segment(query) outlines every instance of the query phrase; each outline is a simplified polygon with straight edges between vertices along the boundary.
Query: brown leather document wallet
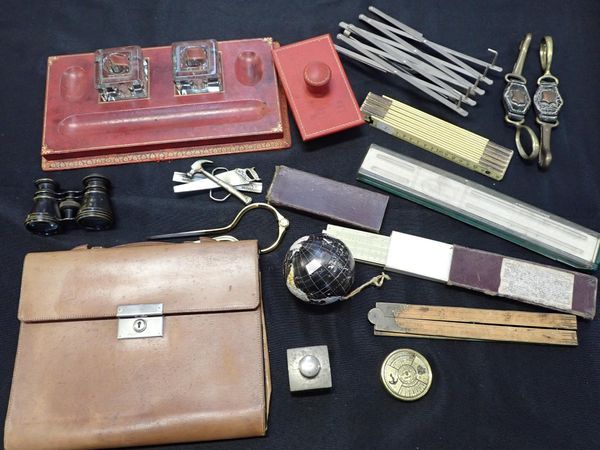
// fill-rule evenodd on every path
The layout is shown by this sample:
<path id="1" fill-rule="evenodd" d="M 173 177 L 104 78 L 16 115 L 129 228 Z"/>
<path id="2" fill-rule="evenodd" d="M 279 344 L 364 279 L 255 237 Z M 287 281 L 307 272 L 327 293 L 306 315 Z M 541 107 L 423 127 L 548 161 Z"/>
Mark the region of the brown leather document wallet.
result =
<path id="1" fill-rule="evenodd" d="M 269 363 L 261 299 L 257 241 L 212 242 L 138 245 L 28 254 L 24 263 L 19 315 L 21 326 L 4 437 L 5 449 L 68 449 L 122 447 L 260 436 L 266 433 L 270 387 Z"/>

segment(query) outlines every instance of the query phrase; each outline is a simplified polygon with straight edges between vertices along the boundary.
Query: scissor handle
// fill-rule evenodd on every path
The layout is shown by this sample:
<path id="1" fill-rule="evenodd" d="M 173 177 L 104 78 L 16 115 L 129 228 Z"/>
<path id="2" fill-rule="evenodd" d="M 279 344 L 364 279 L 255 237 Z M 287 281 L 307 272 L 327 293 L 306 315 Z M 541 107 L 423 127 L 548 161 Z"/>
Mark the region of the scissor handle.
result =
<path id="1" fill-rule="evenodd" d="M 254 209 L 265 209 L 271 212 L 277 220 L 278 224 L 278 235 L 276 239 L 272 244 L 265 248 L 259 249 L 259 253 L 262 254 L 269 253 L 277 248 L 289 226 L 289 220 L 282 215 L 276 208 L 266 203 L 252 203 L 241 209 L 233 220 L 228 226 L 218 229 L 220 231 L 212 230 L 208 230 L 206 231 L 226 232 L 232 230 L 238 224 L 245 214 Z"/>
<path id="2" fill-rule="evenodd" d="M 149 240 L 160 240 L 185 237 L 208 236 L 217 235 L 229 232 L 236 226 L 247 212 L 256 209 L 265 209 L 271 212 L 277 220 L 278 224 L 278 235 L 275 241 L 270 245 L 263 249 L 259 249 L 260 254 L 268 253 L 274 250 L 280 243 L 289 225 L 289 221 L 272 206 L 265 203 L 251 203 L 240 210 L 231 223 L 223 227 L 210 229 L 165 234 L 148 237 Z"/>

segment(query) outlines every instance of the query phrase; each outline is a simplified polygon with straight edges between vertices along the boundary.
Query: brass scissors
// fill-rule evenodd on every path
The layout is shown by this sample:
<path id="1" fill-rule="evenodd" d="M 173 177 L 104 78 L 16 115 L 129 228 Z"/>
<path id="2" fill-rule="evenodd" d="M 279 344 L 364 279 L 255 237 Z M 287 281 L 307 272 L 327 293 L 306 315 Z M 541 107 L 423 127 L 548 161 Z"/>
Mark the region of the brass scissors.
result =
<path id="1" fill-rule="evenodd" d="M 289 220 L 282 215 L 279 211 L 269 204 L 263 203 L 251 203 L 240 210 L 231 223 L 223 227 L 210 229 L 181 232 L 157 235 L 146 238 L 149 240 L 162 240 L 176 238 L 188 237 L 211 236 L 224 234 L 234 229 L 246 213 L 255 209 L 265 209 L 271 212 L 277 220 L 278 226 L 278 235 L 275 241 L 267 247 L 259 250 L 259 254 L 264 254 L 275 250 L 280 243 L 289 226 Z M 229 236 L 226 238 L 216 239 L 218 240 L 232 240 L 236 239 Z"/>

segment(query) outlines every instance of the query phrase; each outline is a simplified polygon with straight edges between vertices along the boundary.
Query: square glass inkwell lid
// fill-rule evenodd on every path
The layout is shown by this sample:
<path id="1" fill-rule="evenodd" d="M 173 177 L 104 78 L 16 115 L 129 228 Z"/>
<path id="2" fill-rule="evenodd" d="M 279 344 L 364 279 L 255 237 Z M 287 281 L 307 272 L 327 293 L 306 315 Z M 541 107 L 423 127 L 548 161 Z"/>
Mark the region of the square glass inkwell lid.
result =
<path id="1" fill-rule="evenodd" d="M 147 98 L 148 78 L 147 62 L 144 60 L 141 47 L 137 46 L 127 46 L 107 49 L 100 49 L 95 52 L 95 58 L 96 70 L 95 74 L 96 88 L 100 92 L 101 101 L 110 101 L 135 98 Z"/>
<path id="2" fill-rule="evenodd" d="M 183 95 L 222 91 L 222 81 L 220 61 L 216 40 L 205 40 L 178 42 L 172 44 L 173 75 L 178 95 Z"/>

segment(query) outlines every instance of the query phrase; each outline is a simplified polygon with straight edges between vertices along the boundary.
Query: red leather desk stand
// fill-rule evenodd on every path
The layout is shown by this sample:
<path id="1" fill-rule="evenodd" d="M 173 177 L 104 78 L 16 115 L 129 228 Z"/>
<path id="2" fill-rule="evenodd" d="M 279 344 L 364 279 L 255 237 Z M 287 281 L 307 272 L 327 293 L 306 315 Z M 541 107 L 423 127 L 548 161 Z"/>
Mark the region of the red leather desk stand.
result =
<path id="1" fill-rule="evenodd" d="M 330 36 L 322 35 L 273 50 L 274 61 L 293 113 L 303 139 L 305 141 L 364 124 L 364 121 L 356 100 Z"/>
<path id="2" fill-rule="evenodd" d="M 278 45 L 269 38 L 218 42 L 223 72 L 223 92 L 188 95 L 176 95 L 173 81 L 171 47 L 143 48 L 143 56 L 148 62 L 148 98 L 101 102 L 94 82 L 95 62 L 93 53 L 49 57 L 48 62 L 44 131 L 42 143 L 42 169 L 47 170 L 59 170 L 194 157 L 231 153 L 288 148 L 291 144 L 286 100 L 278 86 L 276 73 L 272 63 L 272 48 Z"/>

